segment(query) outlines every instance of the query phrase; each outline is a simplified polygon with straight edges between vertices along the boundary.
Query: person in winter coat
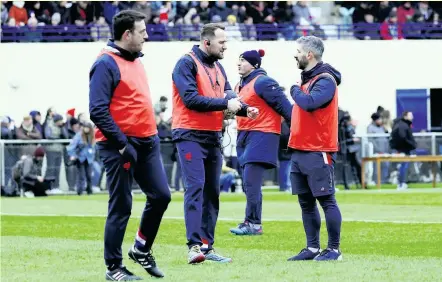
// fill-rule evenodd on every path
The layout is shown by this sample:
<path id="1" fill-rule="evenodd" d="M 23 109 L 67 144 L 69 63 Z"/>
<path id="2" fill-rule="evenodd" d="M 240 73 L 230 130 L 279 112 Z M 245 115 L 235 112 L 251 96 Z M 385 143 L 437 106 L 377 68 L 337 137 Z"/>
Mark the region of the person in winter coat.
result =
<path id="1" fill-rule="evenodd" d="M 367 133 L 372 134 L 383 134 L 388 133 L 384 126 L 382 119 L 379 113 L 373 113 L 371 117 L 373 122 L 367 127 Z M 373 154 L 385 154 L 389 152 L 389 146 L 387 137 L 382 137 L 376 136 L 378 137 L 369 138 L 369 140 L 373 145 Z M 382 162 L 381 166 L 382 178 L 382 183 L 386 183 L 388 179 L 389 162 Z M 373 177 L 376 181 L 377 177 L 377 167 L 375 162 L 374 167 Z"/>
<path id="2" fill-rule="evenodd" d="M 54 183 L 53 188 L 58 192 L 60 187 L 59 183 L 61 166 L 62 159 L 63 145 L 56 142 L 52 144 L 45 145 L 46 151 L 47 162 L 46 175 L 56 178 Z M 64 128 L 63 117 L 58 114 L 51 115 L 52 112 L 47 115 L 44 127 L 44 135 L 46 139 L 56 140 L 63 139 L 67 139 L 68 135 L 65 126 Z"/>
<path id="3" fill-rule="evenodd" d="M 93 125 L 89 123 L 84 125 L 81 131 L 76 134 L 67 148 L 67 151 L 71 161 L 74 162 L 77 168 L 77 194 L 81 195 L 85 188 L 88 194 L 92 194 L 92 186 L 91 181 L 92 171 L 92 167 L 95 157 L 95 141 L 93 129 Z"/>
<path id="4" fill-rule="evenodd" d="M 17 139 L 30 141 L 31 140 L 37 140 L 42 139 L 42 135 L 33 124 L 31 116 L 25 116 L 22 123 L 20 127 L 16 129 L 16 135 Z M 35 143 L 30 143 L 26 144 L 23 144 L 20 148 L 20 153 L 19 151 L 20 156 L 27 155 L 32 155 L 36 148 L 37 147 Z"/>
<path id="5" fill-rule="evenodd" d="M 415 140 L 411 129 L 413 118 L 413 113 L 406 110 L 403 114 L 401 119 L 397 119 L 394 123 L 392 133 L 391 131 L 390 147 L 398 153 L 401 154 L 410 155 L 412 151 L 416 149 L 417 145 Z M 397 189 L 402 190 L 407 189 L 406 179 L 409 162 L 404 162 L 400 164 L 398 179 L 398 184 Z"/>
<path id="6" fill-rule="evenodd" d="M 32 157 L 30 154 L 17 162 L 13 169 L 13 177 L 20 189 L 23 189 L 25 197 L 32 198 L 36 196 L 47 196 L 46 190 L 47 191 L 51 189 L 51 184 L 55 179 L 52 177 L 43 177 L 42 170 L 42 165 L 45 154 L 44 148 L 40 146 L 34 151 Z"/>
<path id="7" fill-rule="evenodd" d="M 33 110 L 35 111 L 31 111 L 29 115 L 32 117 L 33 122 L 33 126 L 41 133 L 43 139 L 43 137 L 44 131 L 41 122 L 41 113 L 39 111 Z"/>
<path id="8" fill-rule="evenodd" d="M 255 119 L 243 117 L 237 117 L 238 131 L 237 144 L 236 148 L 241 171 L 243 185 L 246 196 L 246 208 L 244 221 L 235 227 L 230 229 L 231 233 L 237 235 L 263 235 L 262 208 L 262 181 L 265 171 L 277 167 L 278 147 L 281 130 L 281 117 L 290 122 L 293 107 L 277 81 L 270 77 L 261 66 L 265 51 L 261 49 L 246 51 L 239 56 L 238 69 L 241 80 L 235 88 L 235 91 L 244 103 L 259 110 L 259 116 Z"/>

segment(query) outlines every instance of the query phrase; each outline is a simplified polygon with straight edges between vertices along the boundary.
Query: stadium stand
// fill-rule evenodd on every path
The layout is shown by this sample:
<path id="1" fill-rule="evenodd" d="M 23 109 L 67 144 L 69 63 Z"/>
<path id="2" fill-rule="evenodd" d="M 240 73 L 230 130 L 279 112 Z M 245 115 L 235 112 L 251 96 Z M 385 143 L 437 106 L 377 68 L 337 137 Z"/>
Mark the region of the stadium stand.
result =
<path id="1" fill-rule="evenodd" d="M 212 1 L 140 1 L 136 2 L 122 1 L 97 2 L 79 1 L 44 2 L 36 1 L 5 1 L 1 3 L 2 42 L 75 42 L 106 41 L 110 36 L 111 30 L 110 25 L 112 16 L 124 9 L 138 10 L 148 16 L 146 21 L 150 41 L 198 41 L 198 32 L 201 25 L 210 22 L 226 22 L 227 32 L 230 40 L 293 40 L 304 35 L 315 35 L 325 39 L 357 39 L 366 40 L 381 39 L 385 40 L 396 39 L 442 39 L 442 25 L 439 19 L 442 11 L 442 2 L 391 2 L 387 1 L 377 2 L 359 2 L 347 1 L 325 2 L 287 1 Z"/>
<path id="2" fill-rule="evenodd" d="M 89 42 L 106 41 L 111 37 L 111 19 L 120 10 L 132 9 L 145 13 L 149 41 L 198 41 L 200 27 L 207 22 L 220 22 L 225 23 L 229 41 L 292 41 L 304 35 L 315 35 L 327 40 L 382 40 L 405 39 L 442 39 L 442 25 L 439 19 L 442 12 L 442 2 L 368 2 L 338 1 L 332 2 L 278 1 L 200 1 L 115 1 L 111 2 L 67 1 L 56 2 L 24 1 L 1 1 L 1 43 Z M 34 111 L 30 112 L 35 130 L 41 131 L 44 140 L 37 138 L 21 138 L 17 131 L 23 130 L 21 116 L 9 116 L 9 112 L 1 112 L 2 146 L 2 185 L 11 184 L 12 169 L 24 151 L 33 153 L 28 149 L 40 143 L 49 150 L 44 167 L 56 177 L 55 189 L 61 186 L 74 192 L 75 178 L 72 166 L 66 153 L 65 147 L 77 131 L 72 128 L 85 122 L 83 115 L 66 115 L 62 126 L 68 134 L 52 138 L 43 135 L 46 125 L 54 114 L 65 116 L 64 110 L 52 113 L 50 107 L 45 116 Z M 355 148 L 351 153 L 359 158 L 379 153 L 390 153 L 388 138 L 394 118 L 390 116 L 389 109 L 376 111 L 383 118 L 380 136 L 367 138 L 354 133 L 356 125 L 344 118 L 341 124 L 346 139 L 355 141 L 348 147 Z M 162 143 L 162 156 L 171 187 L 179 187 L 176 156 L 171 139 L 170 121 L 163 116 L 166 109 L 167 97 L 162 97 L 156 105 L 157 125 Z M 440 134 L 415 132 L 421 154 L 440 155 L 442 148 L 442 138 Z M 341 158 L 336 167 L 336 183 L 346 185 L 348 176 L 350 184 L 359 182 L 357 173 L 361 168 Z M 410 173 L 409 180 L 419 182 L 430 182 L 434 177 L 429 166 L 419 164 Z M 94 186 L 104 188 L 102 184 L 103 171 L 98 159 L 94 164 Z M 383 182 L 394 183 L 396 176 L 396 167 L 385 167 Z M 278 184 L 278 170 L 273 170 L 265 175 L 266 184 L 273 185 Z M 373 184 L 376 174 L 372 166 L 367 171 L 367 182 Z M 380 152 L 372 145 L 378 143 L 386 144 Z M 14 81 L 9 81 L 7 86 L 14 90 Z M 236 155 L 226 155 L 228 163 Z M 50 151 L 55 144 L 63 148 Z M 24 119 L 31 120 L 23 111 Z"/>

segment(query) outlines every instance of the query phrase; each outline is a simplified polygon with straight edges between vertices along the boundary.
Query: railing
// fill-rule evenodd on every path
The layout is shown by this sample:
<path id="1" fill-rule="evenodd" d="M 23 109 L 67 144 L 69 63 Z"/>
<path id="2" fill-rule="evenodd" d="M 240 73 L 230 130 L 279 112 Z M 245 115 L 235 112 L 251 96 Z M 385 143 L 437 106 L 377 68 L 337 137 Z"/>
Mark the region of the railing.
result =
<path id="1" fill-rule="evenodd" d="M 357 153 L 358 158 L 368 157 L 372 157 L 376 155 L 386 155 L 395 153 L 390 147 L 389 140 L 391 135 L 387 134 L 364 134 L 366 135 L 354 136 L 359 138 L 359 142 L 355 142 Z M 442 133 L 413 133 L 418 148 L 411 153 L 420 156 L 429 155 L 442 155 Z M 407 175 L 408 181 L 418 183 L 431 183 L 435 177 L 437 182 L 440 182 L 442 176 L 440 167 L 442 164 L 438 164 L 437 174 L 433 175 L 432 167 L 430 163 L 423 163 L 415 162 L 410 164 Z M 398 163 L 387 163 L 382 163 L 382 182 L 395 183 L 397 178 L 398 168 L 397 170 Z M 365 179 L 369 185 L 374 185 L 377 176 L 376 171 L 376 166 L 374 162 L 369 162 L 365 167 Z M 346 175 L 353 175 L 347 168 L 348 174 Z M 343 168 L 336 167 L 337 172 Z"/>
<path id="2" fill-rule="evenodd" d="M 294 40 L 304 35 L 315 35 L 324 39 L 365 39 L 376 40 L 383 39 L 381 35 L 381 24 L 377 23 L 370 24 L 364 23 L 349 25 L 319 25 L 301 26 L 293 24 L 284 23 L 280 24 L 257 24 L 253 25 L 239 24 L 235 26 L 227 26 L 226 30 L 229 37 L 233 40 L 237 37 L 241 40 Z M 1 42 L 54 42 L 101 41 L 106 40 L 111 37 L 111 31 L 109 26 L 105 25 L 88 25 L 84 26 L 68 25 L 61 25 L 57 26 L 17 27 L 2 26 Z M 149 41 L 195 41 L 199 40 L 199 32 L 202 25 L 181 25 L 169 26 L 161 24 L 146 24 Z M 424 23 L 406 23 L 408 24 L 391 25 L 388 32 L 389 34 L 393 29 L 396 35 L 405 39 L 442 39 L 442 24 Z"/>
<path id="3" fill-rule="evenodd" d="M 414 133 L 413 135 L 417 143 L 417 147 L 416 152 L 423 155 L 442 155 L 442 133 L 433 132 L 431 133 Z M 378 150 L 380 146 L 382 148 L 387 148 L 387 150 L 380 150 L 384 153 L 391 153 L 392 151 L 389 146 L 389 142 L 390 134 L 367 134 L 363 135 L 354 136 L 360 138 L 360 142 L 357 142 L 361 145 L 360 157 L 366 157 L 370 156 Z M 370 149 L 373 143 L 376 148 Z M 386 145 L 384 144 L 386 141 Z"/>
<path id="4" fill-rule="evenodd" d="M 52 187 L 59 187 L 65 190 L 72 189 L 75 185 L 75 170 L 74 166 L 70 164 L 69 158 L 65 149 L 71 140 L 49 140 L 44 139 L 40 140 L 0 140 L 0 184 L 3 186 L 10 185 L 13 183 L 11 178 L 13 166 L 25 155 L 32 155 L 38 145 L 45 148 L 45 157 L 43 162 L 42 173 L 46 176 L 51 176 L 56 179 Z M 161 141 L 161 153 L 165 170 L 171 184 L 173 163 L 171 157 L 173 150 L 173 144 L 169 141 Z M 103 177 L 103 173 L 102 166 L 97 154 L 93 167 L 98 169 L 101 175 L 98 180 L 101 184 Z"/>
<path id="5" fill-rule="evenodd" d="M 1 179 L 0 183 L 4 186 L 10 179 L 11 173 L 11 169 L 23 154 L 31 154 L 39 144 L 45 147 L 47 153 L 45 159 L 42 171 L 51 174 L 57 174 L 59 179 L 59 186 L 66 190 L 70 187 L 75 180 L 69 179 L 69 168 L 67 164 L 68 159 L 64 150 L 65 147 L 71 140 L 35 140 L 31 141 L 21 140 L 0 140 L 0 173 Z M 392 153 L 388 142 L 389 138 L 389 134 L 367 134 L 356 136 L 361 140 L 355 144 L 360 147 L 357 150 L 358 157 L 372 156 L 377 153 Z M 414 135 L 418 146 L 415 153 L 419 155 L 442 155 L 442 133 L 415 133 Z M 408 179 L 413 182 L 431 182 L 433 177 L 440 177 L 440 169 L 438 175 L 431 177 L 431 166 L 424 164 L 416 163 L 410 166 Z M 169 184 L 173 184 L 174 164 L 171 159 L 174 144 L 169 141 L 161 141 L 161 154 L 163 162 L 169 182 Z M 348 160 L 344 160 L 341 154 L 338 154 L 338 158 L 335 167 L 335 182 L 340 185 L 343 181 L 343 170 L 347 170 L 347 175 L 351 178 L 349 182 L 354 183 L 353 173 L 349 171 Z M 278 184 L 278 169 L 273 169 L 266 172 L 264 180 L 274 184 Z M 366 166 L 366 177 L 369 181 L 374 180 L 374 174 L 373 163 Z M 395 176 L 396 167 L 392 165 L 388 168 L 388 177 L 391 181 L 395 180 Z M 96 162 L 100 163 L 98 157 Z"/>

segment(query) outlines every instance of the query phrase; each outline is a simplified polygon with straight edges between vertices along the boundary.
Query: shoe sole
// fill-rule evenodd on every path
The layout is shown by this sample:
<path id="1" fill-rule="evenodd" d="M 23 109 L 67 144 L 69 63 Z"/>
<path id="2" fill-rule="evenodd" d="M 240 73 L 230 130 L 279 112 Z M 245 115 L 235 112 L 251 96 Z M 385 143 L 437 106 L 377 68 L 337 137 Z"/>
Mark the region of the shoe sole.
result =
<path id="1" fill-rule="evenodd" d="M 287 259 L 287 261 L 311 261 L 315 260 L 316 256 L 315 258 L 309 259 Z"/>
<path id="2" fill-rule="evenodd" d="M 320 252 L 314 257 L 310 259 L 308 259 L 298 260 L 294 259 L 290 260 L 292 259 L 287 259 L 287 261 L 311 261 L 316 260 L 316 258 L 321 254 L 319 253 L 323 251 L 321 249 Z"/>
<path id="3" fill-rule="evenodd" d="M 106 275 L 106 281 L 119 281 L 117 280 L 116 280 L 107 274 Z M 142 278 L 137 276 L 138 279 L 130 280 L 133 281 L 139 281 L 143 280 Z M 128 280 L 121 280 L 124 281 L 130 281 Z"/>
<path id="4" fill-rule="evenodd" d="M 217 261 L 206 259 L 205 261 L 212 264 L 212 263 L 215 264 L 215 263 L 222 264 L 232 263 L 233 260 L 231 259 L 227 260 Z"/>
<path id="5" fill-rule="evenodd" d="M 199 264 L 205 261 L 205 257 L 204 254 L 201 254 L 197 256 L 192 259 L 193 260 L 188 261 L 188 264 Z"/>
<path id="6" fill-rule="evenodd" d="M 251 233 L 243 234 L 245 233 L 241 234 L 237 233 L 231 230 L 230 232 L 234 235 L 241 236 L 260 236 L 264 234 L 262 233 Z"/>
<path id="7" fill-rule="evenodd" d="M 337 259 L 333 260 L 316 260 L 316 256 L 314 260 L 317 261 L 342 261 L 343 259 L 342 253 Z"/>

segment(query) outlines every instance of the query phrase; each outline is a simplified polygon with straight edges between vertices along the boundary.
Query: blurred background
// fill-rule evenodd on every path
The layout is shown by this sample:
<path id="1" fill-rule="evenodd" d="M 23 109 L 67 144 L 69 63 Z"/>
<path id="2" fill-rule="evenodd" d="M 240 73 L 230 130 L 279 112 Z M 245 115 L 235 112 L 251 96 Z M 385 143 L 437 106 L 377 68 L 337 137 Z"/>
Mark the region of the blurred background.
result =
<path id="1" fill-rule="evenodd" d="M 183 191 L 179 167 L 171 137 L 171 72 L 176 61 L 198 41 L 201 25 L 211 22 L 225 23 L 229 43 L 226 58 L 222 61 L 232 86 L 240 79 L 235 68 L 238 55 L 246 50 L 263 48 L 267 52 L 262 66 L 287 89 L 298 80 L 299 74 L 293 59 L 295 39 L 305 35 L 313 35 L 323 38 L 326 47 L 324 59 L 343 73 L 343 82 L 340 88 L 340 146 L 335 175 L 336 183 L 350 189 L 374 186 L 377 177 L 375 164 L 370 163 L 361 171 L 362 158 L 395 153 L 390 143 L 392 129 L 408 110 L 414 116 L 412 129 L 417 146 L 414 155 L 442 155 L 442 81 L 439 76 L 442 63 L 442 44 L 441 1 L 394 2 L 328 1 L 119 1 L 1 1 L 1 33 L 0 56 L 1 60 L 0 101 L 1 130 L 0 159 L 2 195 L 12 195 L 19 185 L 13 178 L 25 157 L 35 157 L 36 148 L 42 146 L 45 152 L 41 168 L 43 174 L 51 179 L 52 193 L 77 193 L 77 185 L 83 185 L 68 149 L 74 136 L 82 134 L 84 128 L 91 125 L 88 115 L 88 71 L 100 50 L 112 35 L 111 18 L 121 10 L 134 9 L 145 14 L 149 39 L 145 46 L 143 61 L 150 79 L 159 133 L 162 143 L 162 157 L 172 191 Z M 222 174 L 232 182 L 219 183 L 230 187 L 229 191 L 242 192 L 240 179 L 236 165 L 236 120 L 229 120 L 225 122 L 223 149 L 226 161 Z M 440 182 L 441 164 L 434 171 L 430 162 L 413 162 L 407 168 L 408 182 L 415 183 Z M 106 190 L 105 175 L 97 154 L 93 160 L 91 175 L 94 194 Z M 276 168 L 265 175 L 266 187 L 278 187 L 282 191 L 288 191 L 287 172 Z M 382 183 L 396 185 L 399 171 L 397 163 L 384 162 L 381 167 Z M 280 143 L 280 165 L 288 161 L 284 133 Z M 366 182 L 362 184 L 362 173 Z"/>

